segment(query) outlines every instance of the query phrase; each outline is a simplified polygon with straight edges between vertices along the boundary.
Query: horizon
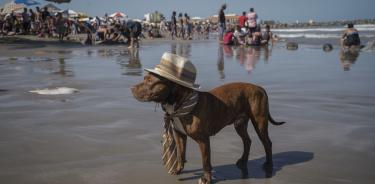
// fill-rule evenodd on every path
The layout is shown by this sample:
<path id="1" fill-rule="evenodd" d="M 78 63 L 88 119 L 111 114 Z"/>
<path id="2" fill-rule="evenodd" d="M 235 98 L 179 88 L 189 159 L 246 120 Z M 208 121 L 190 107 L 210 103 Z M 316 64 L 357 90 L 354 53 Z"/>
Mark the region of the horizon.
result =
<path id="1" fill-rule="evenodd" d="M 370 19 L 375 19 L 375 15 L 372 10 L 372 7 L 375 7 L 375 1 L 369 0 L 360 0 L 356 1 L 348 0 L 330 0 L 329 2 L 322 0 L 317 0 L 313 2 L 305 0 L 284 0 L 281 2 L 277 0 L 254 0 L 250 2 L 246 2 L 239 0 L 234 0 L 225 3 L 227 4 L 226 14 L 234 13 L 239 15 L 244 11 L 248 12 L 249 7 L 254 7 L 260 20 L 271 20 L 288 23 L 297 21 L 302 22 L 307 22 L 311 20 L 319 22 L 347 20 Z M 86 13 L 90 16 L 102 16 L 106 13 L 110 14 L 117 11 L 124 12 L 129 18 L 138 19 L 143 19 L 145 14 L 156 11 L 161 12 L 168 21 L 172 11 L 187 13 L 193 17 L 198 17 L 205 18 L 217 14 L 218 8 L 226 1 L 216 1 L 210 0 L 204 1 L 192 0 L 188 1 L 166 0 L 153 1 L 141 0 L 106 0 L 108 1 L 94 0 L 89 1 L 83 0 L 72 0 L 71 3 L 67 3 L 60 4 L 52 3 L 62 9 L 71 9 L 80 12 Z M 50 3 L 43 0 L 35 0 L 42 3 L 37 6 L 43 6 Z M 0 0 L 0 5 L 2 6 L 11 0 Z M 200 8 L 196 8 L 196 3 L 199 3 Z M 354 11 L 352 7 L 356 7 Z M 35 6 L 30 7 L 35 9 Z M 346 13 L 351 11 L 351 14 Z"/>

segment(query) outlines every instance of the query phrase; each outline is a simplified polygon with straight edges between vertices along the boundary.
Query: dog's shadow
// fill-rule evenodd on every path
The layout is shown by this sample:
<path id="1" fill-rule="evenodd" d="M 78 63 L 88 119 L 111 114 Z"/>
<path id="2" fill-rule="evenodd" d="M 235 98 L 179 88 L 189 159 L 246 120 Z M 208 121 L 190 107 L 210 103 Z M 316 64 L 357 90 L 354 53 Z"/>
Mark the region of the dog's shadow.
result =
<path id="1" fill-rule="evenodd" d="M 273 154 L 273 173 L 266 173 L 262 168 L 265 161 L 265 157 L 260 158 L 248 161 L 249 177 L 247 178 L 258 178 L 256 179 L 264 178 L 268 178 L 276 175 L 276 173 L 286 166 L 297 164 L 310 161 L 314 158 L 314 153 L 310 152 L 294 151 L 290 151 L 288 152 L 284 152 Z M 214 183 L 226 180 L 237 180 L 242 179 L 240 171 L 235 164 L 230 164 L 226 165 L 217 166 L 213 167 L 213 171 Z M 202 169 L 197 169 L 195 170 L 191 170 L 183 171 L 182 175 L 183 174 L 188 173 L 192 173 L 195 175 L 193 176 L 178 179 L 181 181 L 196 179 L 200 178 L 202 174 Z"/>

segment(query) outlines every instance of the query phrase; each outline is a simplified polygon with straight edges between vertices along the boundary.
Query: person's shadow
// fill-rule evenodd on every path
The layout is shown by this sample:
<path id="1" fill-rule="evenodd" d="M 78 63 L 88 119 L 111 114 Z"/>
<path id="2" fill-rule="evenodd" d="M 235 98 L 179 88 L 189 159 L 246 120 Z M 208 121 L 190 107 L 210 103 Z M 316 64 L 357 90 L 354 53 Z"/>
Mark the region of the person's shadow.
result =
<path id="1" fill-rule="evenodd" d="M 245 180 L 252 178 L 260 179 L 263 178 L 268 178 L 276 175 L 278 171 L 282 170 L 283 167 L 291 165 L 298 164 L 310 161 L 314 158 L 314 153 L 310 152 L 296 151 L 287 151 L 289 152 L 284 152 L 273 154 L 273 172 L 268 174 L 264 171 L 262 166 L 265 161 L 265 157 L 260 158 L 248 161 L 249 177 L 246 179 L 242 179 Z M 227 165 L 215 166 L 212 170 L 214 183 L 227 180 L 241 180 L 241 171 L 237 168 L 235 164 L 229 164 Z M 202 169 L 197 169 L 195 170 L 191 170 L 183 171 L 182 174 L 193 173 L 194 176 L 187 177 L 178 179 L 181 181 L 185 181 L 188 180 L 197 179 L 201 177 L 203 173 Z"/>

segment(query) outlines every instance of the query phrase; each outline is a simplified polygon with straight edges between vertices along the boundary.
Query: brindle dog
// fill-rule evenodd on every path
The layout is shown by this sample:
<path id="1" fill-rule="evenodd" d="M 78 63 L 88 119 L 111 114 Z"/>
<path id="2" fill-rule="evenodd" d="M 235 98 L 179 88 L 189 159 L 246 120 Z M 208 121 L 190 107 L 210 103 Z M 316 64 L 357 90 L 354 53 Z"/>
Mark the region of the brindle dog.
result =
<path id="1" fill-rule="evenodd" d="M 177 133 L 177 145 L 181 151 L 179 158 L 184 161 L 186 152 L 186 140 L 188 135 L 199 144 L 201 152 L 204 175 L 200 178 L 199 183 L 211 183 L 212 178 L 211 173 L 212 168 L 211 164 L 210 137 L 214 135 L 227 125 L 233 124 L 237 133 L 243 141 L 244 149 L 242 156 L 236 163 L 237 167 L 241 170 L 243 179 L 248 177 L 248 170 L 247 165 L 251 142 L 247 131 L 248 121 L 250 119 L 264 147 L 266 155 L 266 160 L 263 166 L 269 177 L 273 170 L 272 151 L 272 144 L 268 134 L 268 121 L 275 125 L 280 125 L 285 122 L 276 122 L 271 116 L 269 110 L 268 96 L 263 88 L 249 83 L 231 83 L 216 88 L 208 92 L 198 92 L 199 96 L 198 102 L 190 114 L 180 117 L 182 124 L 187 136 L 181 133 Z M 144 102 L 153 102 L 165 104 L 182 104 L 181 100 L 193 92 L 193 89 L 188 88 L 173 82 L 155 74 L 149 73 L 144 77 L 144 81 L 136 85 L 131 89 L 134 96 L 137 100 Z M 183 164 L 179 171 L 183 170 Z"/>

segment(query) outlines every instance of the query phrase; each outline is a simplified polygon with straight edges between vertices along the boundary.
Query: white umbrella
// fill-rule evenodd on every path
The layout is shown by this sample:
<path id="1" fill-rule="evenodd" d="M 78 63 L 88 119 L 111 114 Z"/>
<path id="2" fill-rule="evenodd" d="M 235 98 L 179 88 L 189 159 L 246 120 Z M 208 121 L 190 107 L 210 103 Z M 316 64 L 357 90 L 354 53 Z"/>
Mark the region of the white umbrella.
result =
<path id="1" fill-rule="evenodd" d="M 3 11 L 0 13 L 5 14 L 13 12 L 11 11 L 16 11 L 24 8 L 26 6 L 23 4 L 17 4 L 13 2 L 11 2 L 6 4 L 5 3 Z"/>

